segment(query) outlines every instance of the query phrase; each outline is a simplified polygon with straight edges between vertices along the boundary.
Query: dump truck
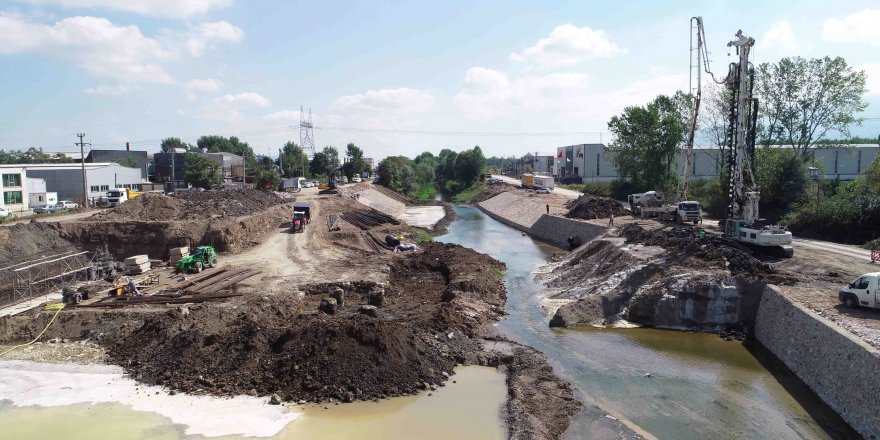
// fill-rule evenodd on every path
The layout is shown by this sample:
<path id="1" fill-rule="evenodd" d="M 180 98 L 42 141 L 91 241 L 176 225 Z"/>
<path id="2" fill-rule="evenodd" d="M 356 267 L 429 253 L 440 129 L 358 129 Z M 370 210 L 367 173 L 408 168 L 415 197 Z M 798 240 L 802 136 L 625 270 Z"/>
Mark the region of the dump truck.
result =
<path id="1" fill-rule="evenodd" d="M 700 203 L 697 201 L 684 201 L 674 202 L 669 200 L 665 194 L 655 191 L 649 191 L 644 193 L 632 194 L 628 196 L 628 201 L 633 215 L 638 215 L 644 218 L 655 218 L 661 221 L 674 221 L 678 223 L 692 222 L 694 224 L 699 224 L 702 220 L 702 212 Z"/>
<path id="2" fill-rule="evenodd" d="M 135 191 L 128 188 L 114 188 L 106 193 L 107 206 L 114 207 L 129 200 L 137 197 L 143 194 L 143 192 Z"/>
<path id="3" fill-rule="evenodd" d="M 199 246 L 194 254 L 181 258 L 177 263 L 175 267 L 177 271 L 185 273 L 190 272 L 200 272 L 206 268 L 215 267 L 217 264 L 217 253 L 214 247 L 210 246 Z"/>
<path id="4" fill-rule="evenodd" d="M 293 214 L 291 222 L 291 233 L 299 233 L 304 232 L 304 228 L 310 222 L 311 204 L 306 202 L 294 202 Z"/>

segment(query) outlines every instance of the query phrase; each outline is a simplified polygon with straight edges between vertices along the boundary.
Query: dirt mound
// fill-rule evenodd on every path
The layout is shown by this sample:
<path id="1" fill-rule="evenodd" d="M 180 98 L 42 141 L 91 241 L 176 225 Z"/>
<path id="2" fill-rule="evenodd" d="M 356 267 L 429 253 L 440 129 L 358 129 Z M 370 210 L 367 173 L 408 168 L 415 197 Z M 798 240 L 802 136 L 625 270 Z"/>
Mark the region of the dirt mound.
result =
<path id="1" fill-rule="evenodd" d="M 100 221 L 122 221 L 135 220 L 146 221 L 197 220 L 212 216 L 235 217 L 250 215 L 288 201 L 273 193 L 248 189 L 241 190 L 206 191 L 202 192 L 183 192 L 170 196 L 148 193 L 142 195 L 109 210 L 96 215 L 91 218 Z"/>
<path id="2" fill-rule="evenodd" d="M 621 216 L 629 214 L 619 202 L 610 198 L 594 196 L 585 194 L 572 201 L 566 203 L 566 207 L 570 210 L 565 214 L 566 218 L 588 219 L 607 218 L 613 214 L 615 216 Z"/>
<path id="3" fill-rule="evenodd" d="M 428 244 L 423 252 L 400 257 L 391 264 L 390 285 L 382 286 L 368 282 L 301 285 L 302 298 L 292 292 L 261 296 L 249 295 L 222 306 L 205 304 L 176 309 L 146 317 L 142 326 L 113 344 L 108 352 L 112 361 L 126 368 L 137 380 L 194 393 L 230 394 L 255 393 L 263 395 L 276 393 L 284 400 L 363 400 L 409 394 L 443 383 L 455 365 L 471 360 L 481 349 L 481 343 L 469 337 L 503 314 L 504 286 L 498 277 L 485 272 L 501 273 L 504 265 L 489 257 L 455 245 Z M 331 315 L 317 310 L 334 286 L 345 289 L 344 302 Z M 370 290 L 385 287 L 385 296 L 380 308 L 365 308 Z"/>
<path id="4" fill-rule="evenodd" d="M 686 226 L 668 229 L 646 230 L 636 224 L 627 224 L 618 229 L 618 233 L 630 243 L 661 247 L 671 252 L 673 257 L 684 259 L 684 264 L 698 268 L 711 268 L 728 269 L 731 275 L 740 275 L 761 280 L 767 280 L 775 284 L 791 284 L 794 280 L 788 276 L 780 274 L 769 265 L 762 262 L 750 254 L 730 243 L 718 235 L 701 233 L 701 228 Z"/>
<path id="5" fill-rule="evenodd" d="M 30 222 L 0 228 L 0 267 L 5 267 L 12 264 L 18 263 L 44 255 L 57 254 L 66 251 L 75 250 L 72 243 L 60 237 L 58 229 L 53 223 Z"/>
<path id="6" fill-rule="evenodd" d="M 516 189 L 516 186 L 506 183 L 500 183 L 502 184 L 487 185 L 477 194 L 471 199 L 470 204 L 476 204 L 492 198 L 493 197 L 503 192 L 512 191 L 510 190 Z"/>

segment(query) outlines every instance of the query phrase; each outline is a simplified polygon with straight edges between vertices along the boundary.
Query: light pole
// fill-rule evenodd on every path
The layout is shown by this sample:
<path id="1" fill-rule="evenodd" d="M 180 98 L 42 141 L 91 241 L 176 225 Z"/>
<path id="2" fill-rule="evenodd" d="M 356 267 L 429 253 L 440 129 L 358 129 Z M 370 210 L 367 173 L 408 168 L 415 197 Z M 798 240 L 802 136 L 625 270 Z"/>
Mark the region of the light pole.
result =
<path id="1" fill-rule="evenodd" d="M 810 166 L 812 167 L 808 167 L 810 178 L 815 181 L 816 185 L 816 209 L 815 213 L 818 218 L 819 212 L 819 194 L 820 189 L 819 180 L 820 176 L 819 175 L 819 168 Z"/>

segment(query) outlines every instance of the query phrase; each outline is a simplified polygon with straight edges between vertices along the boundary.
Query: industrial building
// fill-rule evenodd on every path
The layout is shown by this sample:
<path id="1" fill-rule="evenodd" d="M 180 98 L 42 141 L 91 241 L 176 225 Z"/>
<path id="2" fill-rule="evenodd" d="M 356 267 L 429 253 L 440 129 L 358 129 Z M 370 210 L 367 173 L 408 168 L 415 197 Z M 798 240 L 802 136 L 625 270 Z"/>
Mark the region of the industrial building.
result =
<path id="1" fill-rule="evenodd" d="M 82 165 L 77 163 L 54 163 L 50 164 L 34 164 L 0 165 L 0 171 L 6 180 L 6 175 L 21 175 L 19 179 L 9 177 L 8 183 L 18 183 L 19 186 L 3 185 L 4 201 L 8 199 L 5 193 L 10 192 L 9 201 L 18 201 L 17 205 L 25 205 L 29 198 L 25 187 L 20 186 L 25 178 L 32 179 L 41 179 L 45 181 L 45 192 L 57 193 L 57 199 L 83 202 Z M 105 196 L 107 191 L 113 188 L 124 188 L 139 189 L 144 180 L 139 169 L 126 167 L 113 162 L 106 163 L 86 163 L 85 167 L 88 190 L 88 201 L 93 202 L 100 197 Z"/>
<path id="2" fill-rule="evenodd" d="M 152 170 L 149 177 L 155 183 L 166 183 L 172 187 L 167 189 L 182 188 L 186 187 L 184 180 L 185 158 L 187 154 L 197 154 L 205 157 L 219 164 L 218 173 L 223 180 L 224 187 L 234 187 L 243 185 L 245 172 L 245 162 L 244 157 L 230 153 L 223 152 L 215 153 L 188 153 L 181 150 L 173 153 L 155 153 L 153 157 Z"/>
<path id="3" fill-rule="evenodd" d="M 0 165 L 0 193 L 2 193 L 2 198 L 0 206 L 4 207 L 13 212 L 20 212 L 28 209 L 28 195 L 26 183 L 26 176 L 22 165 Z"/>
<path id="4" fill-rule="evenodd" d="M 86 163 L 97 163 L 118 162 L 122 160 L 130 159 L 135 164 L 137 168 L 141 170 L 142 178 L 145 179 L 148 177 L 148 168 L 149 160 L 147 151 L 131 151 L 130 149 L 122 150 L 104 150 L 92 149 L 88 154 L 86 158 Z"/>
<path id="5" fill-rule="evenodd" d="M 528 153 L 517 160 L 512 165 L 514 172 L 518 174 L 527 173 L 543 174 L 556 175 L 556 166 L 555 155 L 552 153 L 542 153 L 536 152 L 534 153 Z"/>
<path id="6" fill-rule="evenodd" d="M 613 152 L 606 150 L 605 144 L 580 144 L 557 148 L 555 174 L 559 183 L 579 183 L 612 181 L 621 178 L 613 162 Z M 812 150 L 819 168 L 824 172 L 822 179 L 853 180 L 865 171 L 877 157 L 880 146 L 873 144 L 856 144 L 847 146 L 828 148 L 816 148 Z M 717 147 L 694 147 L 691 174 L 691 180 L 719 177 L 721 168 L 721 150 Z M 683 149 L 678 152 L 676 159 L 676 166 L 681 172 L 686 160 L 686 153 Z M 788 148 L 783 146 L 778 148 Z"/>

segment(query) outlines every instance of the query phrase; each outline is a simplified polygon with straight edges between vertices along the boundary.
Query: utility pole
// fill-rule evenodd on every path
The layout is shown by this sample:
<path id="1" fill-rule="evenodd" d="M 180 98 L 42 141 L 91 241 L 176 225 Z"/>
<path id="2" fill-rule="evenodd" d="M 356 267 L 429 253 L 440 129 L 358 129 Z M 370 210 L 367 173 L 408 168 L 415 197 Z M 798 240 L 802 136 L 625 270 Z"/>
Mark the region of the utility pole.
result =
<path id="1" fill-rule="evenodd" d="M 81 163 L 82 177 L 84 204 L 82 205 L 88 207 L 88 193 L 87 178 L 85 166 L 85 158 L 84 149 L 85 145 L 92 145 L 89 143 L 84 143 L 82 138 L 86 137 L 84 133 L 80 133 L 76 135 L 79 137 L 79 142 L 74 145 L 79 145 L 81 152 Z"/>

